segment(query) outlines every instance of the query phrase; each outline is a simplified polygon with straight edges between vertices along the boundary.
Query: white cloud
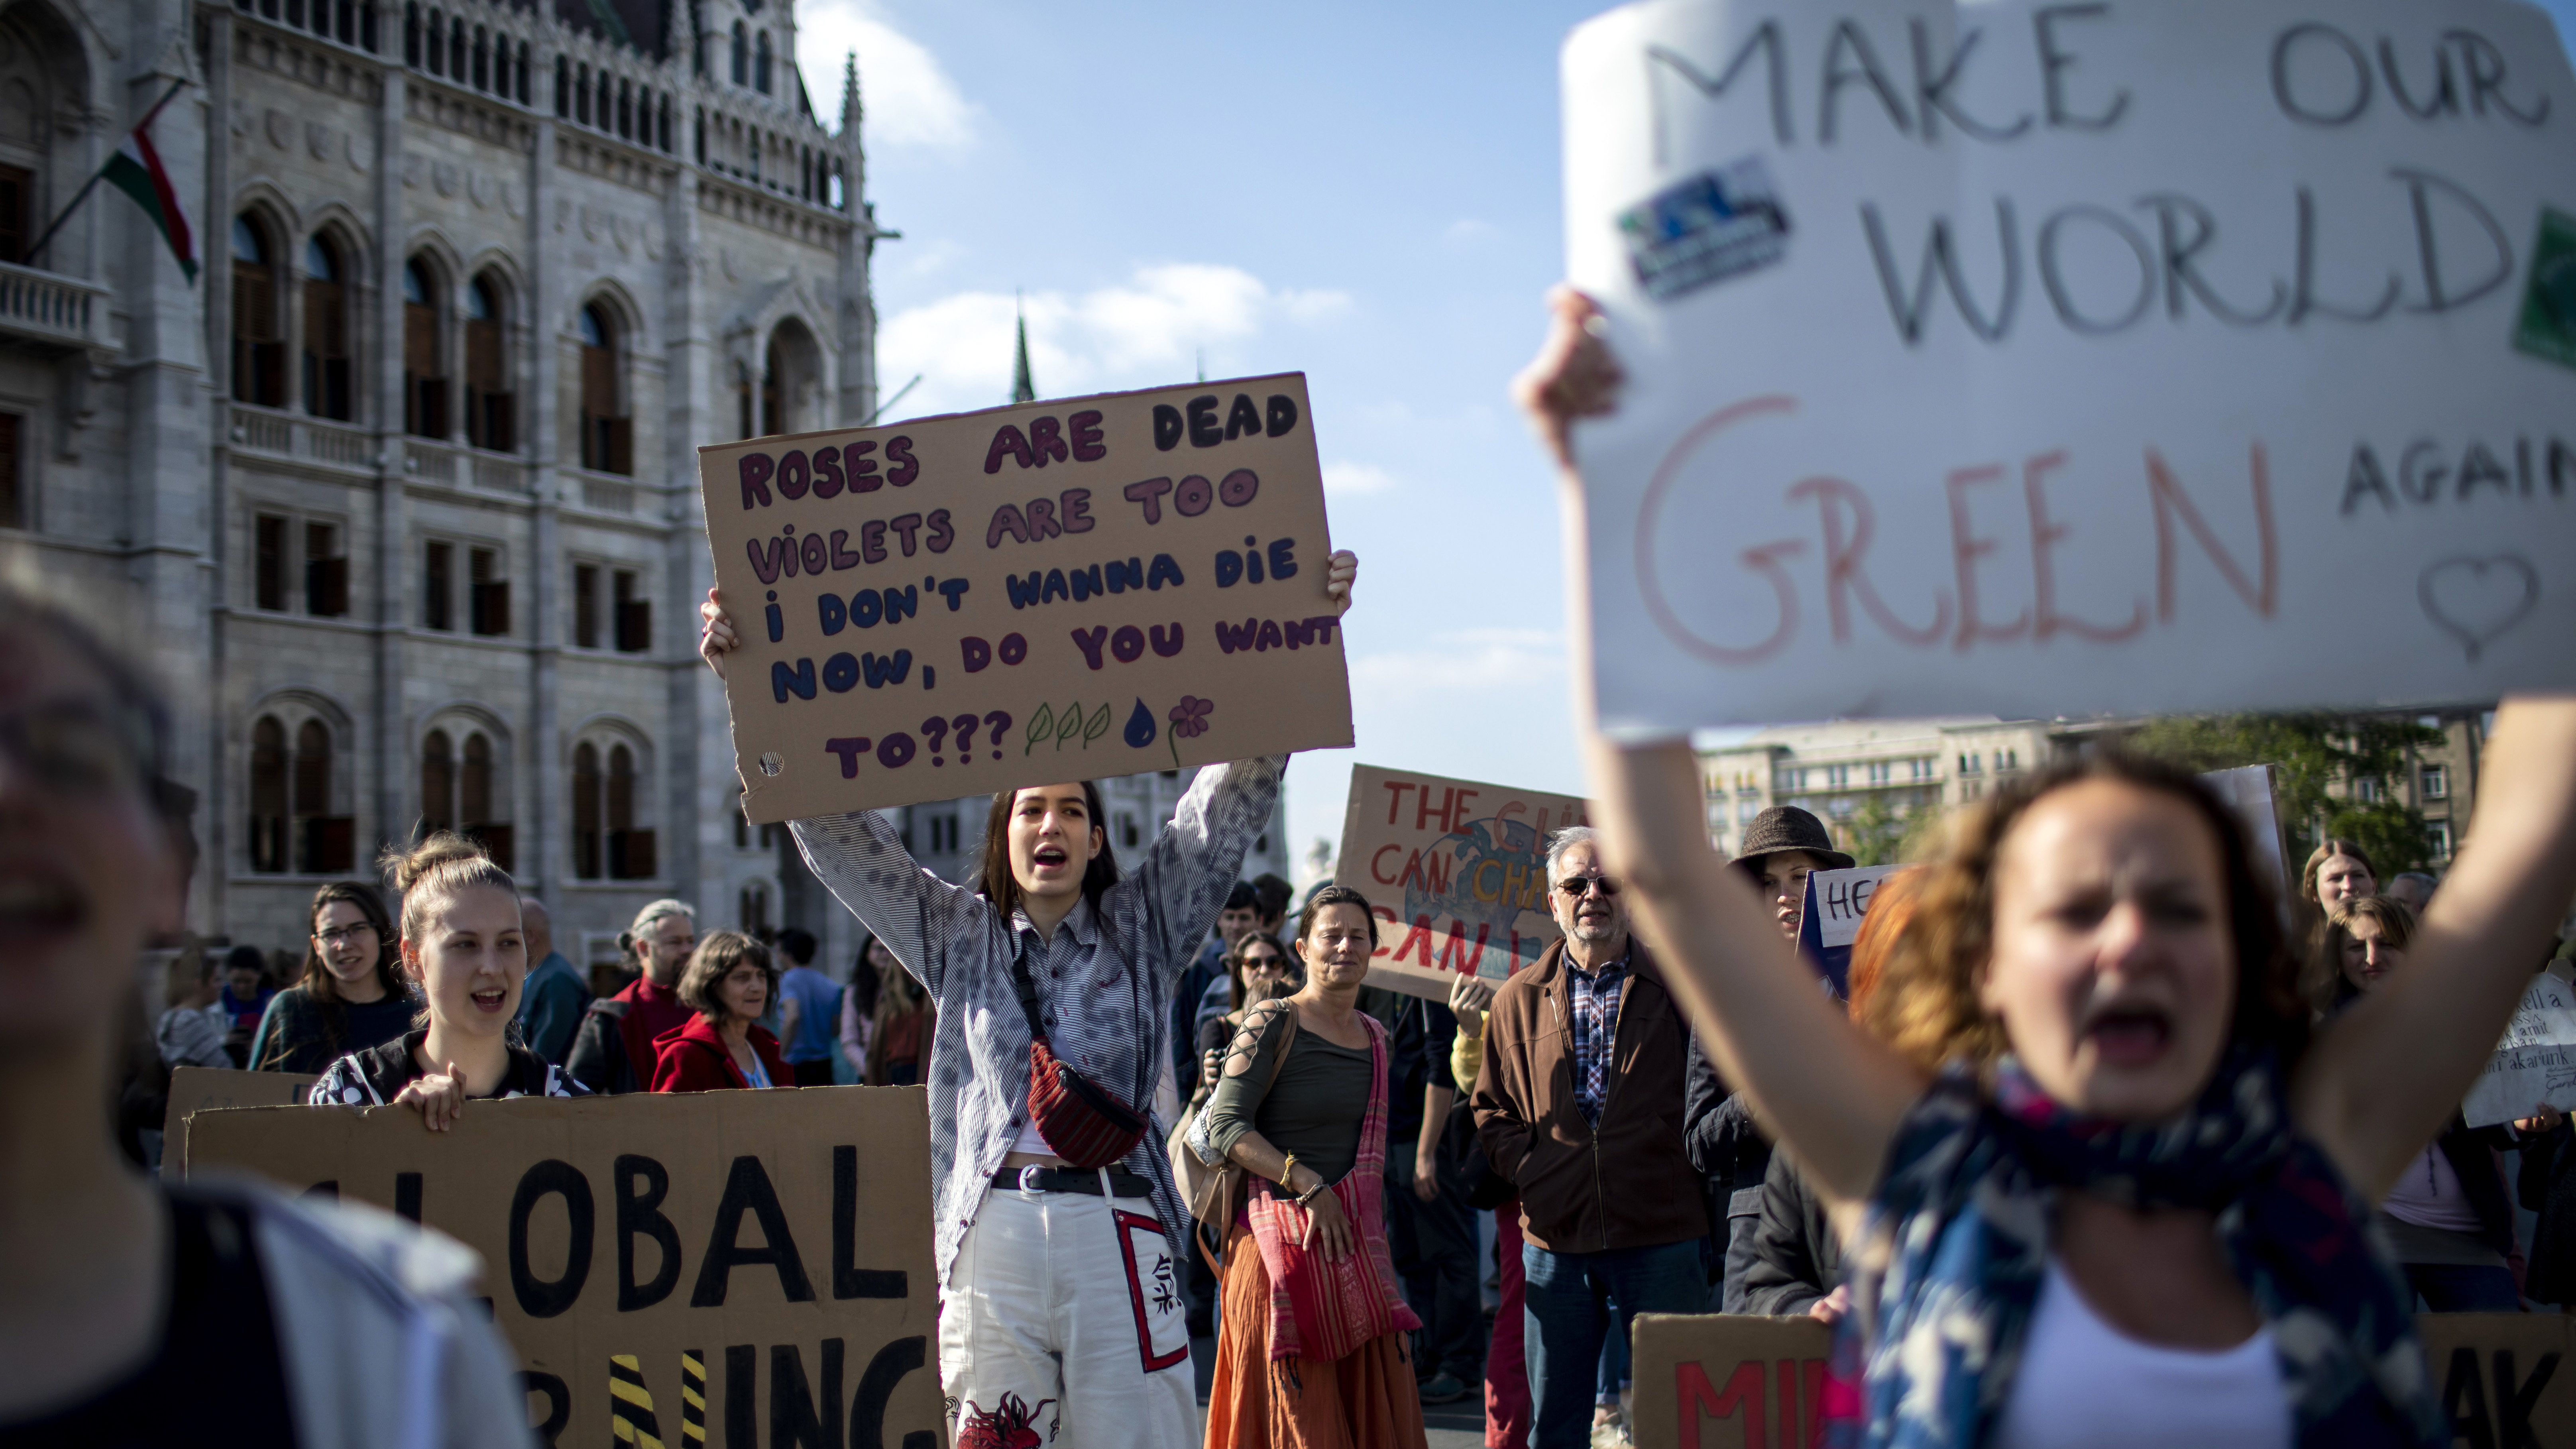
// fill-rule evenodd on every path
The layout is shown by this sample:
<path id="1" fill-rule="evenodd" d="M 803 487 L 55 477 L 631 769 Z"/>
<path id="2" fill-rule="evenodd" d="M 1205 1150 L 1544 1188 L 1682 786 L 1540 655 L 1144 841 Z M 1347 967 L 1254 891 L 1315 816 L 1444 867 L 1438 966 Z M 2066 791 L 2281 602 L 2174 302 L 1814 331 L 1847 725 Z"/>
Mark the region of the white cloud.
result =
<path id="1" fill-rule="evenodd" d="M 897 29 L 872 0 L 808 0 L 798 7 L 798 61 L 817 110 L 829 122 L 837 122 L 845 55 L 856 50 L 865 112 L 864 139 L 872 146 L 956 149 L 973 144 L 984 115 L 963 93 L 932 52 Z"/>
<path id="2" fill-rule="evenodd" d="M 1397 478 L 1382 467 L 1367 463 L 1342 461 L 1323 464 L 1322 481 L 1327 494 L 1336 497 L 1346 497 L 1380 493 L 1394 489 Z"/>
<path id="3" fill-rule="evenodd" d="M 1229 266 L 1177 263 L 1139 267 L 1127 282 L 1078 293 L 1036 292 L 1015 300 L 1027 317 L 1033 376 L 1043 398 L 1186 381 L 1203 353 L 1255 338 L 1275 324 L 1312 325 L 1347 311 L 1350 299 L 1338 292 L 1273 288 L 1248 272 Z M 880 375 L 893 386 L 919 372 L 925 380 L 899 411 L 906 416 L 995 406 L 1007 401 L 1013 360 L 1015 297 L 978 291 L 954 294 L 898 312 L 884 323 L 879 335 Z"/>
<path id="4" fill-rule="evenodd" d="M 1501 234 L 1500 229 L 1491 223 L 1478 218 L 1468 217 L 1453 222 L 1443 231 L 1444 240 L 1454 245 L 1463 245 L 1477 243 L 1497 237 Z"/>

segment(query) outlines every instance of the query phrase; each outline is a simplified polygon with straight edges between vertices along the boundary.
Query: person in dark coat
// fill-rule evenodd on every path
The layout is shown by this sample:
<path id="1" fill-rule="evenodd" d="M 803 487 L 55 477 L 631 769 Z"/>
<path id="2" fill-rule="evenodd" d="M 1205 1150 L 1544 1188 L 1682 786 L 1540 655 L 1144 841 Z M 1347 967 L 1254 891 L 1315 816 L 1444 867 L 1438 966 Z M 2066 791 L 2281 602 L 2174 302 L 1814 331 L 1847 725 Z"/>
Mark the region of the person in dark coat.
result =
<path id="1" fill-rule="evenodd" d="M 1840 1283 L 1840 1250 L 1821 1199 L 1812 1191 L 1789 1154 L 1774 1151 L 1759 1196 L 1759 1207 L 1744 1270 L 1728 1279 L 1725 1312 L 1768 1315 L 1805 1315 L 1829 1324 L 1839 1321 L 1847 1305 L 1847 1291 Z"/>
<path id="2" fill-rule="evenodd" d="M 737 932 L 720 931 L 709 934 L 697 947 L 680 977 L 677 994 L 697 1014 L 655 1038 L 656 1060 L 651 1089 L 658 1093 L 792 1086 L 796 1083 L 774 1036 L 758 1023 L 777 991 L 779 972 L 767 947 Z"/>
<path id="3" fill-rule="evenodd" d="M 1732 1298 L 1725 1290 L 1749 1264 L 1771 1152 L 1770 1141 L 1755 1124 L 1746 1101 L 1720 1078 L 1694 1034 L 1686 1063 L 1683 1137 L 1694 1168 L 1706 1179 L 1712 1220 L 1725 1224 L 1716 1245 L 1722 1255 L 1723 1273 L 1711 1297 L 1724 1304 Z M 1852 868 L 1854 857 L 1834 849 L 1830 834 L 1814 814 L 1794 806 L 1776 806 L 1763 810 L 1747 828 L 1742 850 L 1732 863 L 1754 881 L 1790 941 L 1798 939 L 1808 876 L 1818 870 Z"/>
<path id="4" fill-rule="evenodd" d="M 2520 1204 L 2537 1216 L 2524 1284 L 2524 1295 L 2536 1303 L 2557 1304 L 2576 1312 L 2576 1128 L 2563 1113 L 2547 1109 L 2520 1125 L 2537 1134 L 2523 1142 L 2518 1182 Z"/>

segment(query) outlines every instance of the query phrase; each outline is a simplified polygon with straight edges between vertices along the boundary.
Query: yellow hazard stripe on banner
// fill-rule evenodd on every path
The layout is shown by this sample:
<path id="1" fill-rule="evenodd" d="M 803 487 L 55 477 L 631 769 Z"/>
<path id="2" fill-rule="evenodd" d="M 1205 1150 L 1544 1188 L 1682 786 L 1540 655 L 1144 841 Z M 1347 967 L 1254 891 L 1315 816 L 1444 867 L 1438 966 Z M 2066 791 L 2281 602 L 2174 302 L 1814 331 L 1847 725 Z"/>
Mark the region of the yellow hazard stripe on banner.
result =
<path id="1" fill-rule="evenodd" d="M 611 1433 L 618 1442 L 636 1445 L 640 1449 L 663 1449 L 651 1395 L 643 1382 L 639 1358 L 634 1354 L 611 1355 L 610 1383 L 612 1420 Z"/>

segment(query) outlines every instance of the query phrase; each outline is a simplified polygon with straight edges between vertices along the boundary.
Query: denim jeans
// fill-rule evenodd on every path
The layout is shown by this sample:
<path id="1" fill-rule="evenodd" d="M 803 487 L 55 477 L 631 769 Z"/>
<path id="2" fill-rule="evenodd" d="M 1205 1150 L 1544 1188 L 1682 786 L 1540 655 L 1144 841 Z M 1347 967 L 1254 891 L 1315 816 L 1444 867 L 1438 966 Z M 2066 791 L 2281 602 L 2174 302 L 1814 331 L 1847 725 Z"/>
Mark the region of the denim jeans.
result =
<path id="1" fill-rule="evenodd" d="M 1706 1286 L 1698 1239 L 1673 1244 L 1587 1253 L 1555 1253 L 1524 1243 L 1526 1356 L 1533 1407 L 1532 1449 L 1582 1449 L 1589 1444 L 1596 1384 L 1605 1336 L 1614 1328 L 1624 1340 L 1631 1334 L 1634 1317 L 1646 1313 L 1695 1313 L 1705 1304 Z"/>
<path id="2" fill-rule="evenodd" d="M 2422 1297 L 2430 1312 L 2518 1312 L 2522 1305 L 2508 1269 L 2498 1266 L 2412 1264 L 2401 1265 L 2411 1289 Z"/>

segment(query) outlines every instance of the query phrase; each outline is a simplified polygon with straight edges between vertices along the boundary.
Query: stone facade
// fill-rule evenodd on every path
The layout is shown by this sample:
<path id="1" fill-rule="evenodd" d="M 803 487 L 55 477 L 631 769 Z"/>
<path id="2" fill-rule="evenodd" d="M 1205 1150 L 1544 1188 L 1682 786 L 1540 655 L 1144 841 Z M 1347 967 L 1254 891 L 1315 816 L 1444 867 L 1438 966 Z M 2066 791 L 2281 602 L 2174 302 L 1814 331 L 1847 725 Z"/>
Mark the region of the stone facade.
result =
<path id="1" fill-rule="evenodd" d="M 479 831 L 556 913 L 558 942 L 578 959 L 599 949 L 643 901 L 677 893 L 725 925 L 748 887 L 780 901 L 779 857 L 739 838 L 722 696 L 694 657 L 695 601 L 709 585 L 693 451 L 707 441 L 865 421 L 875 407 L 869 217 L 854 76 L 842 76 L 838 127 L 824 126 L 793 63 L 795 14 L 789 1 L 546 0 L 537 8 L 472 1 L 252 0 L 233 5 L 22 0 L 0 13 L 0 166 L 17 168 L 26 218 L 0 216 L 19 252 L 173 81 L 185 81 L 150 133 L 196 233 L 204 268 L 192 286 L 133 202 L 100 187 L 33 265 L 0 266 L 0 407 L 16 417 L 0 552 L 8 578 L 72 600 L 153 657 L 187 721 L 177 772 L 197 792 L 199 929 L 276 948 L 299 946 L 314 884 L 367 869 L 377 847 L 441 822 Z"/>

